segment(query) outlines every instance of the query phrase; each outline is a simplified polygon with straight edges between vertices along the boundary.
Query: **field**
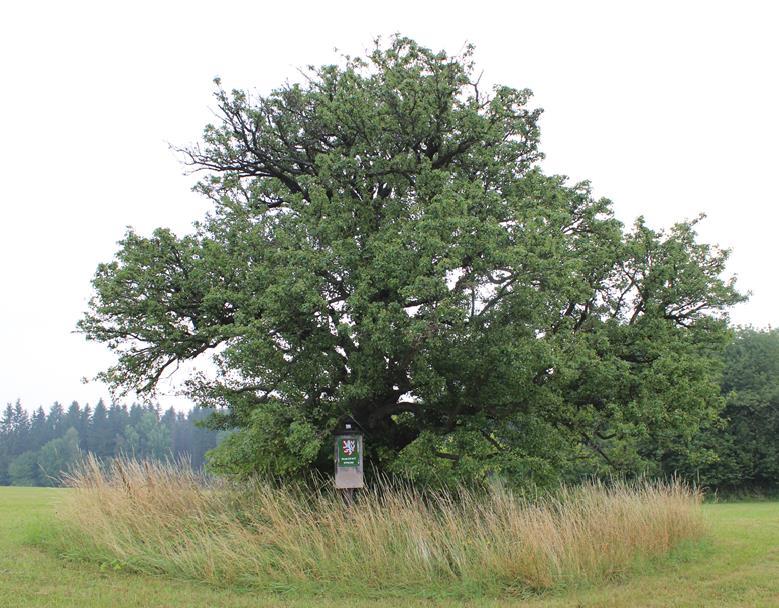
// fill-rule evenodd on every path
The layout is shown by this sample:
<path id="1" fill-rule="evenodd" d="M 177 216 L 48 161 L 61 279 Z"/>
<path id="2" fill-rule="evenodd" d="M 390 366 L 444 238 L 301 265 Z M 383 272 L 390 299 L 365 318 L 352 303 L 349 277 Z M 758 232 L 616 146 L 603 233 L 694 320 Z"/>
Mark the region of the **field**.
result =
<path id="1" fill-rule="evenodd" d="M 58 606 L 155 606 L 159 607 L 328 606 L 347 608 L 351 606 L 528 606 L 533 607 L 578 606 L 779 606 L 779 503 L 758 503 L 706 504 L 703 509 L 709 530 L 706 540 L 675 551 L 670 558 L 638 566 L 621 580 L 598 586 L 581 586 L 523 598 L 480 598 L 467 602 L 443 598 L 424 598 L 405 596 L 391 598 L 323 597 L 275 595 L 260 595 L 256 591 L 224 590 L 195 583 L 114 571 L 110 565 L 65 561 L 33 544 L 46 531 L 60 500 L 69 490 L 32 488 L 0 488 L 0 607 Z"/>

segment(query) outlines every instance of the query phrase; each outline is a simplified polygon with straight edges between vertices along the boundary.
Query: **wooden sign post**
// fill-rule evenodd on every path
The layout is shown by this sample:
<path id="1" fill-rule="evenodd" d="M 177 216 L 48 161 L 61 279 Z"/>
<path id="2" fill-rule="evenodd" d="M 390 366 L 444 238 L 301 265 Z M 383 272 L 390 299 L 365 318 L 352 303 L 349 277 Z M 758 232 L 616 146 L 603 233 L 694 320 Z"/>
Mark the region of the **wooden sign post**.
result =
<path id="1" fill-rule="evenodd" d="M 353 430 L 351 424 L 347 423 L 342 431 L 336 434 L 335 439 L 335 487 L 342 491 L 347 504 L 352 503 L 354 489 L 364 487 L 363 470 L 363 435 Z"/>

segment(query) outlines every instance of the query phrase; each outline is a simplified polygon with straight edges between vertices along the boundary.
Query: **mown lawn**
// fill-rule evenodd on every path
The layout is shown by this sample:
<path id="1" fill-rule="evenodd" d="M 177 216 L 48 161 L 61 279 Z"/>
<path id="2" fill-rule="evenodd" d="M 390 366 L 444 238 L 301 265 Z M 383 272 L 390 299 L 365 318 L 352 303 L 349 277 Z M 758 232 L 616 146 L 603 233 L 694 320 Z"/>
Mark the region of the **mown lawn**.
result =
<path id="1" fill-rule="evenodd" d="M 35 546 L 34 542 L 47 532 L 59 498 L 68 490 L 2 487 L 0 491 L 0 607 L 158 607 L 329 606 L 343 608 L 362 606 L 444 606 L 617 607 L 652 606 L 660 607 L 705 606 L 779 606 L 779 502 L 704 505 L 710 532 L 705 542 L 678 550 L 668 559 L 657 563 L 638 565 L 631 577 L 597 587 L 568 589 L 529 598 L 475 598 L 467 601 L 414 595 L 383 599 L 329 595 L 325 597 L 269 596 L 250 591 L 216 589 L 195 583 L 143 576 L 113 570 L 110 566 L 66 561 Z"/>

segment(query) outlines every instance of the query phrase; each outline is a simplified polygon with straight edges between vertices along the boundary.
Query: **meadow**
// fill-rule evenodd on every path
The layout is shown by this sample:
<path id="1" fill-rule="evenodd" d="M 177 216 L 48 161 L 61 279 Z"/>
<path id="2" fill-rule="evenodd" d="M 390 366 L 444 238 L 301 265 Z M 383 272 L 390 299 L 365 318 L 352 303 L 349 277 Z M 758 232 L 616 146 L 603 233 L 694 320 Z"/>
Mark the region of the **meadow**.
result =
<path id="1" fill-rule="evenodd" d="M 222 586 L 199 583 L 183 576 L 133 573 L 119 562 L 66 558 L 53 547 L 52 536 L 59 534 L 54 513 L 73 506 L 73 489 L 0 488 L 0 607 L 53 606 L 297 606 L 375 606 L 454 605 L 495 606 L 779 606 L 779 504 L 773 502 L 705 504 L 701 507 L 706 530 L 703 539 L 680 544 L 666 557 L 636 560 L 629 569 L 603 580 L 584 581 L 530 592 L 518 590 L 515 595 L 490 596 L 489 592 L 457 597 L 444 588 L 429 587 L 427 592 L 409 589 L 380 590 L 339 588 L 318 593 L 283 586 L 264 591 L 238 583 Z"/>

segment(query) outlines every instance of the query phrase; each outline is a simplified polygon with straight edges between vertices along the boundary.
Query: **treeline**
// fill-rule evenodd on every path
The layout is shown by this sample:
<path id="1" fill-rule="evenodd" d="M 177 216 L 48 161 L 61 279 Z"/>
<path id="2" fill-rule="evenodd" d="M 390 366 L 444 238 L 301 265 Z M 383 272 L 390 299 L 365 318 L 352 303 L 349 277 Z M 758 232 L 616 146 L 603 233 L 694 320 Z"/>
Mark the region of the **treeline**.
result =
<path id="1" fill-rule="evenodd" d="M 58 484 L 60 472 L 68 469 L 83 453 L 92 453 L 103 461 L 121 455 L 153 459 L 188 458 L 196 469 L 204 465 L 206 452 L 216 446 L 219 440 L 218 432 L 200 427 L 198 423 L 208 417 L 209 411 L 197 407 L 188 412 L 178 412 L 171 408 L 163 412 L 156 406 L 134 404 L 129 407 L 117 404 L 107 406 L 101 399 L 93 408 L 73 402 L 67 409 L 55 401 L 47 414 L 41 406 L 30 415 L 19 401 L 4 408 L 0 422 L 0 485 L 49 486 Z"/>
<path id="2" fill-rule="evenodd" d="M 735 339 L 725 350 L 721 392 L 726 404 L 716 421 L 694 437 L 690 453 L 695 457 L 664 463 L 666 470 L 675 469 L 686 477 L 706 486 L 726 493 L 739 492 L 779 492 L 779 329 L 756 330 L 749 327 L 736 330 Z"/>

